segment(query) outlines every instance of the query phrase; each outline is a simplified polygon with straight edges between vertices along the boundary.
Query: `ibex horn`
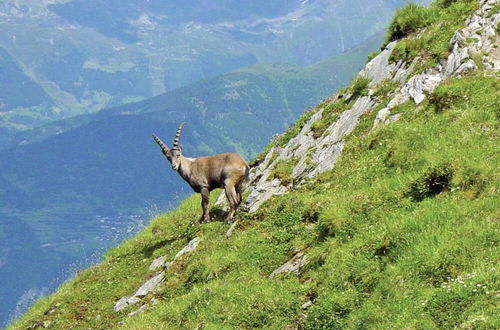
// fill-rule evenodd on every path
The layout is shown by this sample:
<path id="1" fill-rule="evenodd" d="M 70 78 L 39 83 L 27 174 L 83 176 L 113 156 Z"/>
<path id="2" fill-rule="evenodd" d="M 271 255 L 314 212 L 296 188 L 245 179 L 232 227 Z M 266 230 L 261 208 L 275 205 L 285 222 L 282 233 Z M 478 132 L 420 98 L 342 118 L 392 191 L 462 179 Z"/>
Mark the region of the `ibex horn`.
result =
<path id="1" fill-rule="evenodd" d="M 176 133 L 173 143 L 173 145 L 172 149 L 179 149 L 178 147 L 179 139 L 181 132 L 181 131 L 183 127 L 186 123 L 184 122 L 182 122 L 179 126 Z"/>
<path id="2" fill-rule="evenodd" d="M 163 153 L 164 153 L 165 155 L 168 150 L 168 148 L 162 140 L 155 135 L 153 134 L 152 136 L 155 141 L 160 147 L 161 148 Z"/>

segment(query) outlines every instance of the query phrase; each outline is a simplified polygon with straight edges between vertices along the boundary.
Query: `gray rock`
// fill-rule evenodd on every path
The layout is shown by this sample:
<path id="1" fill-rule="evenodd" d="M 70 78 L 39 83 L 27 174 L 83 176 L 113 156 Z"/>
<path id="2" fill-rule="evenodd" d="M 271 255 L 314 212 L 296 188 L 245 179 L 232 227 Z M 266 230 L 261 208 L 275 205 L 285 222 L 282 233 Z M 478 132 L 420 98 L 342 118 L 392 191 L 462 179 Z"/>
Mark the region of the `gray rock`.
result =
<path id="1" fill-rule="evenodd" d="M 477 67 L 475 63 L 471 58 L 464 63 L 460 65 L 458 69 L 453 73 L 456 75 L 461 75 L 471 71 L 477 69 Z"/>
<path id="2" fill-rule="evenodd" d="M 433 91 L 439 84 L 442 80 L 442 76 L 440 74 L 430 73 L 424 73 L 422 74 L 416 75 L 410 78 L 406 85 L 402 88 L 402 92 L 410 96 L 416 104 L 420 104 L 425 98 L 425 94 Z"/>
<path id="3" fill-rule="evenodd" d="M 320 173 L 322 173 L 333 168 L 335 164 L 338 157 L 341 153 L 343 149 L 344 145 L 343 141 L 338 142 L 330 144 L 323 144 L 322 147 L 315 152 L 312 159 L 315 164 L 312 171 L 306 176 L 310 178 Z"/>
<path id="4" fill-rule="evenodd" d="M 165 273 L 164 271 L 161 271 L 154 276 L 143 284 L 134 294 L 133 296 L 138 298 L 142 298 L 152 291 L 156 288 L 164 281 Z"/>
<path id="5" fill-rule="evenodd" d="M 252 190 L 250 194 L 247 198 L 245 204 L 249 211 L 250 212 L 254 212 L 266 201 L 272 197 L 276 195 L 281 195 L 288 191 L 288 188 L 284 187 L 278 179 L 274 179 L 271 181 L 265 181 L 261 182 Z"/>
<path id="6" fill-rule="evenodd" d="M 392 78 L 394 72 L 398 70 L 403 64 L 402 62 L 395 64 L 389 64 L 389 59 L 392 52 L 397 42 L 395 41 L 388 44 L 382 52 L 372 59 L 359 74 L 367 77 L 371 79 L 370 86 L 374 86 L 385 80 Z"/>
<path id="7" fill-rule="evenodd" d="M 313 305 L 313 302 L 310 300 L 308 301 L 301 306 L 303 310 L 305 310 L 309 308 Z"/>
<path id="8" fill-rule="evenodd" d="M 282 149 L 279 155 L 278 160 L 285 160 L 294 157 L 300 157 L 304 155 L 310 148 L 316 145 L 316 141 L 313 136 L 313 131 L 312 133 L 311 128 L 314 122 L 322 118 L 323 109 L 321 109 L 313 115 L 306 123 L 302 128 L 300 132 L 288 142 L 286 146 Z"/>
<path id="9" fill-rule="evenodd" d="M 387 106 L 387 108 L 392 109 L 397 106 L 406 102 L 410 99 L 410 95 L 407 92 L 405 93 L 404 94 L 402 90 L 396 94 L 390 101 Z"/>
<path id="10" fill-rule="evenodd" d="M 488 26 L 484 29 L 484 33 L 482 33 L 486 36 L 495 36 L 496 34 L 496 32 L 494 28 L 490 25 Z"/>
<path id="11" fill-rule="evenodd" d="M 389 108 L 386 107 L 386 108 L 381 109 L 377 114 L 372 127 L 371 131 L 372 131 L 378 126 L 381 124 L 386 123 L 391 114 Z"/>
<path id="12" fill-rule="evenodd" d="M 150 266 L 149 267 L 149 271 L 151 271 L 155 270 L 164 266 L 166 262 L 166 256 L 162 256 L 153 260 Z"/>
<path id="13" fill-rule="evenodd" d="M 398 82 L 402 84 L 407 80 L 408 74 L 412 72 L 415 66 L 419 59 L 418 57 L 415 57 L 408 68 L 405 62 L 394 74 L 393 80 Z"/>
<path id="14" fill-rule="evenodd" d="M 468 28 L 471 29 L 475 30 L 480 29 L 483 25 L 484 23 L 484 19 L 481 17 L 475 14 L 471 17 L 469 24 L 468 22 Z"/>
<path id="15" fill-rule="evenodd" d="M 464 46 L 466 41 L 464 37 L 460 31 L 456 31 L 452 37 L 449 42 L 450 46 L 452 46 L 456 44 L 461 45 L 459 46 Z"/>
<path id="16" fill-rule="evenodd" d="M 299 273 L 301 268 L 306 265 L 309 261 L 307 256 L 303 252 L 299 252 L 287 262 L 272 272 L 269 276 L 269 278 L 272 278 L 278 275 L 286 273 L 293 273 L 297 274 Z"/>
<path id="17" fill-rule="evenodd" d="M 174 261 L 181 257 L 183 255 L 191 252 L 195 250 L 200 242 L 201 241 L 200 238 L 196 237 L 197 238 L 194 238 L 181 250 L 176 254 L 173 260 Z"/>
<path id="18" fill-rule="evenodd" d="M 470 58 L 469 51 L 467 47 L 465 47 L 461 48 L 458 43 L 454 43 L 453 49 L 447 60 L 445 68 L 445 76 L 449 77 L 450 76 L 468 59 Z"/>
<path id="19" fill-rule="evenodd" d="M 339 142 L 348 134 L 352 132 L 359 120 L 359 118 L 362 114 L 370 111 L 375 103 L 375 100 L 368 96 L 363 96 L 358 99 L 350 109 L 343 112 L 337 121 L 327 128 L 328 135 L 324 136 L 326 137 L 320 141 L 320 145 L 326 145 Z"/>
<path id="20" fill-rule="evenodd" d="M 141 299 L 149 293 L 156 289 L 164 280 L 166 270 L 173 264 L 173 262 L 182 256 L 195 250 L 201 240 L 198 237 L 193 239 L 182 249 L 176 254 L 172 261 L 166 263 L 166 257 L 160 257 L 155 259 L 149 267 L 150 271 L 160 267 L 164 267 L 162 271 L 157 273 L 151 278 L 140 286 L 132 296 L 128 297 L 124 297 L 118 300 L 115 304 L 114 308 L 115 312 L 117 312 L 127 307 L 127 306 L 135 304 L 141 301 Z"/>
<path id="21" fill-rule="evenodd" d="M 141 301 L 142 300 L 137 297 L 131 296 L 133 297 L 124 297 L 120 299 L 115 303 L 114 307 L 114 311 L 117 312 L 129 306 L 137 303 Z"/>
<path id="22" fill-rule="evenodd" d="M 401 114 L 391 115 L 391 113 L 388 107 L 382 109 L 378 112 L 374 121 L 374 124 L 371 130 L 372 131 L 378 126 L 381 124 L 385 124 L 393 122 L 399 120 Z"/>
<path id="23" fill-rule="evenodd" d="M 312 160 L 312 159 L 308 157 L 301 157 L 298 162 L 294 168 L 292 172 L 292 175 L 297 182 L 301 182 L 306 176 L 306 174 L 312 170 L 310 162 L 311 164 Z M 315 164 L 312 165 L 313 166 L 315 166 Z"/>
<path id="24" fill-rule="evenodd" d="M 345 111 L 341 114 L 338 120 L 328 127 L 326 131 L 327 133 L 319 142 L 317 147 L 311 158 L 314 165 L 307 175 L 309 178 L 333 168 L 338 157 L 341 153 L 343 149 L 344 143 L 343 139 L 353 131 L 359 121 L 359 117 L 363 114 L 371 111 L 376 102 L 370 96 L 365 96 L 357 99 L 352 108 Z M 298 172 L 299 168 L 297 166 L 303 166 L 301 163 L 296 166 Z"/>
<path id="25" fill-rule="evenodd" d="M 173 264 L 173 261 L 168 261 L 170 262 L 166 262 L 163 266 L 163 270 L 165 270 L 165 271 L 169 269 Z"/>
<path id="26" fill-rule="evenodd" d="M 127 315 L 129 316 L 133 316 L 140 313 L 144 312 L 144 310 L 145 310 L 150 306 L 147 304 L 142 305 L 139 309 L 136 309 L 138 310 L 132 312 Z"/>
<path id="27" fill-rule="evenodd" d="M 198 245 L 200 241 L 200 239 L 198 238 L 194 238 L 182 249 L 175 255 L 172 261 L 168 262 L 166 260 L 167 256 L 162 256 L 155 259 L 154 259 L 149 267 L 149 270 L 152 271 L 163 267 L 164 270 L 168 269 L 172 264 L 173 262 L 174 261 L 183 255 L 192 252 Z"/>

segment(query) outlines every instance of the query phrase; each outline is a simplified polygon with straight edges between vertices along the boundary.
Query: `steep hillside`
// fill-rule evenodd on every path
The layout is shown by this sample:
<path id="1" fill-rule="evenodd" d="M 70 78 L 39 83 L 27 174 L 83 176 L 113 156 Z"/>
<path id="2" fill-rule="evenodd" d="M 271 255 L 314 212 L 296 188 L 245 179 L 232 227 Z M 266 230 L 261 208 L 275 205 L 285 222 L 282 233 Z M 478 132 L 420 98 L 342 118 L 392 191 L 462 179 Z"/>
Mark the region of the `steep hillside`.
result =
<path id="1" fill-rule="evenodd" d="M 263 63 L 190 85 L 145 101 L 56 122 L 16 136 L 11 147 L 3 150 L 0 159 L 0 231 L 7 239 L 0 239 L 0 274 L 0 282 L 13 282 L 10 287 L 0 287 L 0 325 L 12 310 L 22 310 L 26 295 L 33 296 L 30 292 L 44 292 L 54 288 L 67 278 L 67 270 L 72 263 L 89 263 L 89 256 L 97 255 L 131 234 L 141 222 L 141 218 L 127 218 L 132 215 L 150 217 L 148 211 L 170 209 L 191 192 L 176 173 L 172 172 L 151 138 L 153 132 L 170 142 L 180 120 L 189 122 L 182 139 L 187 155 L 198 156 L 216 152 L 237 150 L 248 158 L 253 156 L 267 143 L 274 132 L 283 130 L 308 107 L 315 104 L 344 84 L 364 65 L 366 55 L 379 46 L 381 38 L 376 37 L 337 58 L 329 59 L 311 67 L 301 67 L 290 64 Z M 31 270 L 42 267 L 46 270 L 30 277 Z M 29 235 L 30 243 L 25 242 Z"/>
<path id="2" fill-rule="evenodd" d="M 11 328 L 190 328 L 248 328 L 253 327 L 323 329 L 340 328 L 496 328 L 500 321 L 498 313 L 499 272 L 497 268 L 499 249 L 498 203 L 500 154 L 498 148 L 500 89 L 499 77 L 500 61 L 499 44 L 500 0 L 437 0 L 428 8 L 412 5 L 399 10 L 390 26 L 384 50 L 370 61 L 351 85 L 307 112 L 287 131 L 268 146 L 254 161 L 245 203 L 231 227 L 220 220 L 207 224 L 192 224 L 200 215 L 199 196 L 189 197 L 173 212 L 156 217 L 144 231 L 107 253 L 102 262 L 81 272 L 52 295 L 41 300 Z M 217 220 L 221 219 L 222 199 L 210 210 Z"/>

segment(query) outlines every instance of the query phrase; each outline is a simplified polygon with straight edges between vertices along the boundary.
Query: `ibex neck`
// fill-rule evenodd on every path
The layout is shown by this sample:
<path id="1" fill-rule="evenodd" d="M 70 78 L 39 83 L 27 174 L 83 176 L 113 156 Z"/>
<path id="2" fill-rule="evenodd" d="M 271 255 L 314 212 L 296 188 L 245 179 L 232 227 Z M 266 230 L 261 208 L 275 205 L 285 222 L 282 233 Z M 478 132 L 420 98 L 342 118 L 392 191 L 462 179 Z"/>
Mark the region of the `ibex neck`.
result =
<path id="1" fill-rule="evenodd" d="M 189 182 L 189 178 L 191 173 L 191 164 L 192 164 L 194 160 L 193 158 L 185 157 L 181 155 L 180 158 L 180 165 L 178 169 L 178 173 L 187 181 Z"/>

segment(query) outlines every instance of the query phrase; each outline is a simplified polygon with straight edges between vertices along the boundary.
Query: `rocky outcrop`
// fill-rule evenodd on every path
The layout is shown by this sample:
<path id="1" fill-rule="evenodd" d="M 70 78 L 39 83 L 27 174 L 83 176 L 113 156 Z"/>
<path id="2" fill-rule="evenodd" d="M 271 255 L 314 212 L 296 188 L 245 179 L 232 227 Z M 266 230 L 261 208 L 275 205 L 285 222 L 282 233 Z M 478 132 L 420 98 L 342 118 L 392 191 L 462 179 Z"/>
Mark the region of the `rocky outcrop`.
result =
<path id="1" fill-rule="evenodd" d="M 301 185 L 308 179 L 333 168 L 343 149 L 345 137 L 353 131 L 362 115 L 372 111 L 380 104 L 378 99 L 373 96 L 375 89 L 382 83 L 393 81 L 400 84 L 386 106 L 377 113 L 373 124 L 372 131 L 378 126 L 396 121 L 400 118 L 400 114 L 390 114 L 393 108 L 410 100 L 417 104 L 421 103 L 437 86 L 450 77 L 462 75 L 481 66 L 496 73 L 500 68 L 500 44 L 496 28 L 500 22 L 500 13 L 491 14 L 490 11 L 500 0 L 482 0 L 480 7 L 466 22 L 467 26 L 456 32 L 450 40 L 450 56 L 440 64 L 421 73 L 412 75 L 415 65 L 420 59 L 416 58 L 410 63 L 401 62 L 390 63 L 390 57 L 398 41 L 391 42 L 361 70 L 360 75 L 370 79 L 368 96 L 360 96 L 350 108 L 340 114 L 339 118 L 327 128 L 326 132 L 319 137 L 314 134 L 312 127 L 315 122 L 322 119 L 324 109 L 318 109 L 304 125 L 298 134 L 284 146 L 271 148 L 264 158 L 251 172 L 248 188 L 249 194 L 244 205 L 249 212 L 254 212 L 266 201 L 274 196 L 284 194 L 290 189 Z M 284 183 L 272 175 L 274 169 L 282 162 L 292 159 L 298 159 L 291 173 L 293 179 L 291 183 Z M 298 256 L 294 256 L 283 268 L 288 269 L 296 263 Z M 234 223 L 226 235 L 231 236 L 236 227 Z M 347 95 L 336 95 L 333 99 L 350 97 Z M 224 204 L 224 195 L 217 200 L 219 204 Z M 270 277 L 282 271 L 278 269 Z M 306 258 L 303 254 L 299 258 Z"/>
<path id="2" fill-rule="evenodd" d="M 292 186 L 296 187 L 301 185 L 309 178 L 333 168 L 338 157 L 343 149 L 345 137 L 353 131 L 359 121 L 360 115 L 372 111 L 377 104 L 375 98 L 365 96 L 357 99 L 351 108 L 341 113 L 338 119 L 328 127 L 322 136 L 317 137 L 312 130 L 313 123 L 322 118 L 323 109 L 319 109 L 302 128 L 300 132 L 282 148 L 275 147 L 270 150 L 263 162 L 251 171 L 250 178 L 250 193 L 244 204 L 250 212 L 254 212 L 267 200 L 273 196 L 285 193 L 292 187 L 282 183 L 279 179 L 271 177 L 271 173 L 279 163 L 291 159 L 297 158 L 298 160 L 292 171 L 293 182 Z"/>
<path id="3" fill-rule="evenodd" d="M 500 44 L 496 28 L 500 22 L 500 13 L 493 14 L 489 12 L 500 0 L 482 0 L 480 8 L 467 21 L 467 26 L 454 34 L 450 41 L 451 52 L 447 59 L 435 67 L 428 69 L 422 73 L 410 76 L 418 59 L 414 59 L 410 64 L 404 62 L 390 63 L 390 57 L 398 41 L 391 42 L 361 70 L 360 74 L 370 79 L 370 89 L 369 95 L 373 95 L 375 88 L 382 83 L 392 80 L 401 84 L 387 106 L 377 113 L 373 129 L 379 125 L 397 121 L 401 115 L 392 115 L 391 110 L 398 105 L 411 100 L 417 104 L 421 103 L 435 88 L 447 78 L 464 74 L 480 65 L 494 72 L 498 72 L 500 68 Z M 282 148 L 276 147 L 271 149 L 260 164 L 251 171 L 249 188 L 250 192 L 245 205 L 250 212 L 254 212 L 267 200 L 273 196 L 284 194 L 292 187 L 271 176 L 274 169 L 282 161 L 295 158 L 299 159 L 292 172 L 293 182 L 292 186 L 299 186 L 307 179 L 332 168 L 342 151 L 345 137 L 353 131 L 359 121 L 360 116 L 373 110 L 380 103 L 375 96 L 363 96 L 358 98 L 352 107 L 341 114 L 338 120 L 331 125 L 321 137 L 316 137 L 311 128 L 316 121 L 322 119 L 323 109 L 319 109 L 302 128 L 300 132 Z M 481 63 L 476 63 L 477 58 L 477 54 Z"/>
<path id="4" fill-rule="evenodd" d="M 431 93 L 441 82 L 448 78 L 455 76 L 460 76 L 472 70 L 478 69 L 478 64 L 493 72 L 498 72 L 500 69 L 500 49 L 498 49 L 499 39 L 496 28 L 500 22 L 500 13 L 490 14 L 490 10 L 496 5 L 500 4 L 500 0 L 482 0 L 480 7 L 466 22 L 466 27 L 457 31 L 450 40 L 450 46 L 451 52 L 447 59 L 433 68 L 428 69 L 424 72 L 413 76 L 406 81 L 388 104 L 387 109 L 383 109 L 385 118 L 389 115 L 392 108 L 409 100 L 413 100 L 417 104 L 421 103 L 429 93 Z M 393 79 L 401 82 L 400 78 L 408 75 L 408 72 L 412 65 L 409 68 L 403 63 L 395 73 Z M 417 58 L 413 63 L 419 59 Z"/>

